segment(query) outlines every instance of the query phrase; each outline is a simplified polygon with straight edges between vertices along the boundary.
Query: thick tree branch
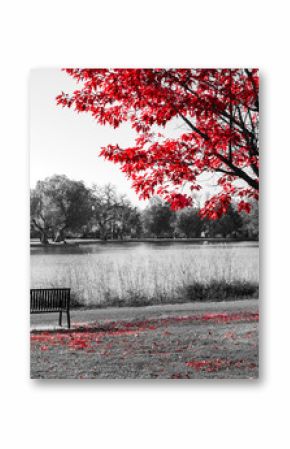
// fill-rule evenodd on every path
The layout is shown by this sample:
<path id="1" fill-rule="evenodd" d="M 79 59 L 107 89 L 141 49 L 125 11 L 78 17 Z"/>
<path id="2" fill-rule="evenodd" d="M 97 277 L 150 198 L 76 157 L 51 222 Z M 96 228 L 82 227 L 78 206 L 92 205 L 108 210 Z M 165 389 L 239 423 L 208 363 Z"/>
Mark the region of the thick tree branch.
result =
<path id="1" fill-rule="evenodd" d="M 228 147 L 229 149 L 229 161 L 232 162 L 232 134 L 233 116 L 232 97 L 231 98 L 232 82 L 232 73 L 230 68 L 230 96 L 229 100 L 230 104 L 229 106 L 230 112 L 229 126 L 231 135 L 230 134 L 230 139 Z"/>
<path id="2" fill-rule="evenodd" d="M 216 152 L 216 156 L 226 165 L 234 172 L 235 176 L 237 176 L 244 180 L 253 188 L 257 190 L 259 190 L 259 183 L 257 179 L 255 179 L 251 178 L 248 174 L 238 167 L 237 167 L 224 156 Z"/>

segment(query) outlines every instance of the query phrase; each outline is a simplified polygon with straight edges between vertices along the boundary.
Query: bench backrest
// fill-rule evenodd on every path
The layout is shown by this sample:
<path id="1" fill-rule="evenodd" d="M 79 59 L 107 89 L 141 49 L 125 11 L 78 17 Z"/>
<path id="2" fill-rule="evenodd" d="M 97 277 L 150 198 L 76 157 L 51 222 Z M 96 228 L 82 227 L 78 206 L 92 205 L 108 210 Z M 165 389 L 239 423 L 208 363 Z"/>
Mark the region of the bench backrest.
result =
<path id="1" fill-rule="evenodd" d="M 69 310 L 70 302 L 70 290 L 71 289 L 67 288 L 57 289 L 30 289 L 30 313 L 45 312 L 54 312 L 66 310 Z"/>

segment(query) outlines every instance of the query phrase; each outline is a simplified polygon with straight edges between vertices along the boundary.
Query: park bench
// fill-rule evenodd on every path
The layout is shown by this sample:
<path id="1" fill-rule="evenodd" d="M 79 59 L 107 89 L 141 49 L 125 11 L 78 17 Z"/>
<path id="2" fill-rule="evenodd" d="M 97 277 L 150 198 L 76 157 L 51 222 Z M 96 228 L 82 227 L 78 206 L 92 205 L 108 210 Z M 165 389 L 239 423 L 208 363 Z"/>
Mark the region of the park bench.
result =
<path id="1" fill-rule="evenodd" d="M 51 288 L 49 289 L 30 289 L 30 313 L 34 314 L 39 313 L 48 313 L 59 312 L 59 325 L 62 326 L 62 313 L 65 312 L 67 316 L 67 325 L 70 329 L 70 288 Z"/>

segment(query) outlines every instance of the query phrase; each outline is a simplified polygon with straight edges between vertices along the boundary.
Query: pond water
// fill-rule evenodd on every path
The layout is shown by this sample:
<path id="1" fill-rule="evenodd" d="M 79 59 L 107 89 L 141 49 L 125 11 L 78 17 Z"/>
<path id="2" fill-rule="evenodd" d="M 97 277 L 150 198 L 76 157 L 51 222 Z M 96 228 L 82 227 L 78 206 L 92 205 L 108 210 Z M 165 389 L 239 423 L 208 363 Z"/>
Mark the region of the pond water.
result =
<path id="1" fill-rule="evenodd" d="M 155 251 L 169 251 L 167 250 L 189 251 L 202 249 L 206 251 L 207 249 L 214 248 L 222 250 L 228 248 L 258 248 L 258 242 L 254 242 L 204 243 L 202 244 L 191 241 L 187 242 L 177 241 L 164 242 L 160 241 L 153 242 L 98 242 L 89 244 L 87 243 L 74 245 L 72 244 L 65 245 L 37 246 L 31 246 L 31 256 L 44 255 L 58 255 L 97 254 L 133 253 L 151 253 Z"/>

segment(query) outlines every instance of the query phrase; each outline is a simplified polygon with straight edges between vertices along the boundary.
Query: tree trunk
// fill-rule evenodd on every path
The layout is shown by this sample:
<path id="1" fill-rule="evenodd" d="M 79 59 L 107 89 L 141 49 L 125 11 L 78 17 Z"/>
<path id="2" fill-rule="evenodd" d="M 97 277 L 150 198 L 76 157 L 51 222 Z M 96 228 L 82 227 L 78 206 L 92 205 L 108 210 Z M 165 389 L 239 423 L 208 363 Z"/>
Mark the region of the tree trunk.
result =
<path id="1" fill-rule="evenodd" d="M 40 235 L 40 241 L 43 245 L 47 245 L 49 244 L 48 235 L 49 228 L 40 226 L 36 221 L 34 218 L 32 221 L 32 224 L 37 231 L 39 231 Z"/>
<path id="2" fill-rule="evenodd" d="M 40 232 L 40 242 L 44 245 L 49 245 L 49 242 L 47 232 L 46 230 L 39 230 Z"/>
<path id="3" fill-rule="evenodd" d="M 58 229 L 55 234 L 54 237 L 54 241 L 55 243 L 59 243 L 63 242 L 64 244 L 66 243 L 65 238 L 64 228 L 62 229 Z"/>
<path id="4" fill-rule="evenodd" d="M 107 231 L 105 227 L 106 226 L 100 226 L 100 236 L 101 240 L 102 240 L 106 241 L 107 239 Z"/>

